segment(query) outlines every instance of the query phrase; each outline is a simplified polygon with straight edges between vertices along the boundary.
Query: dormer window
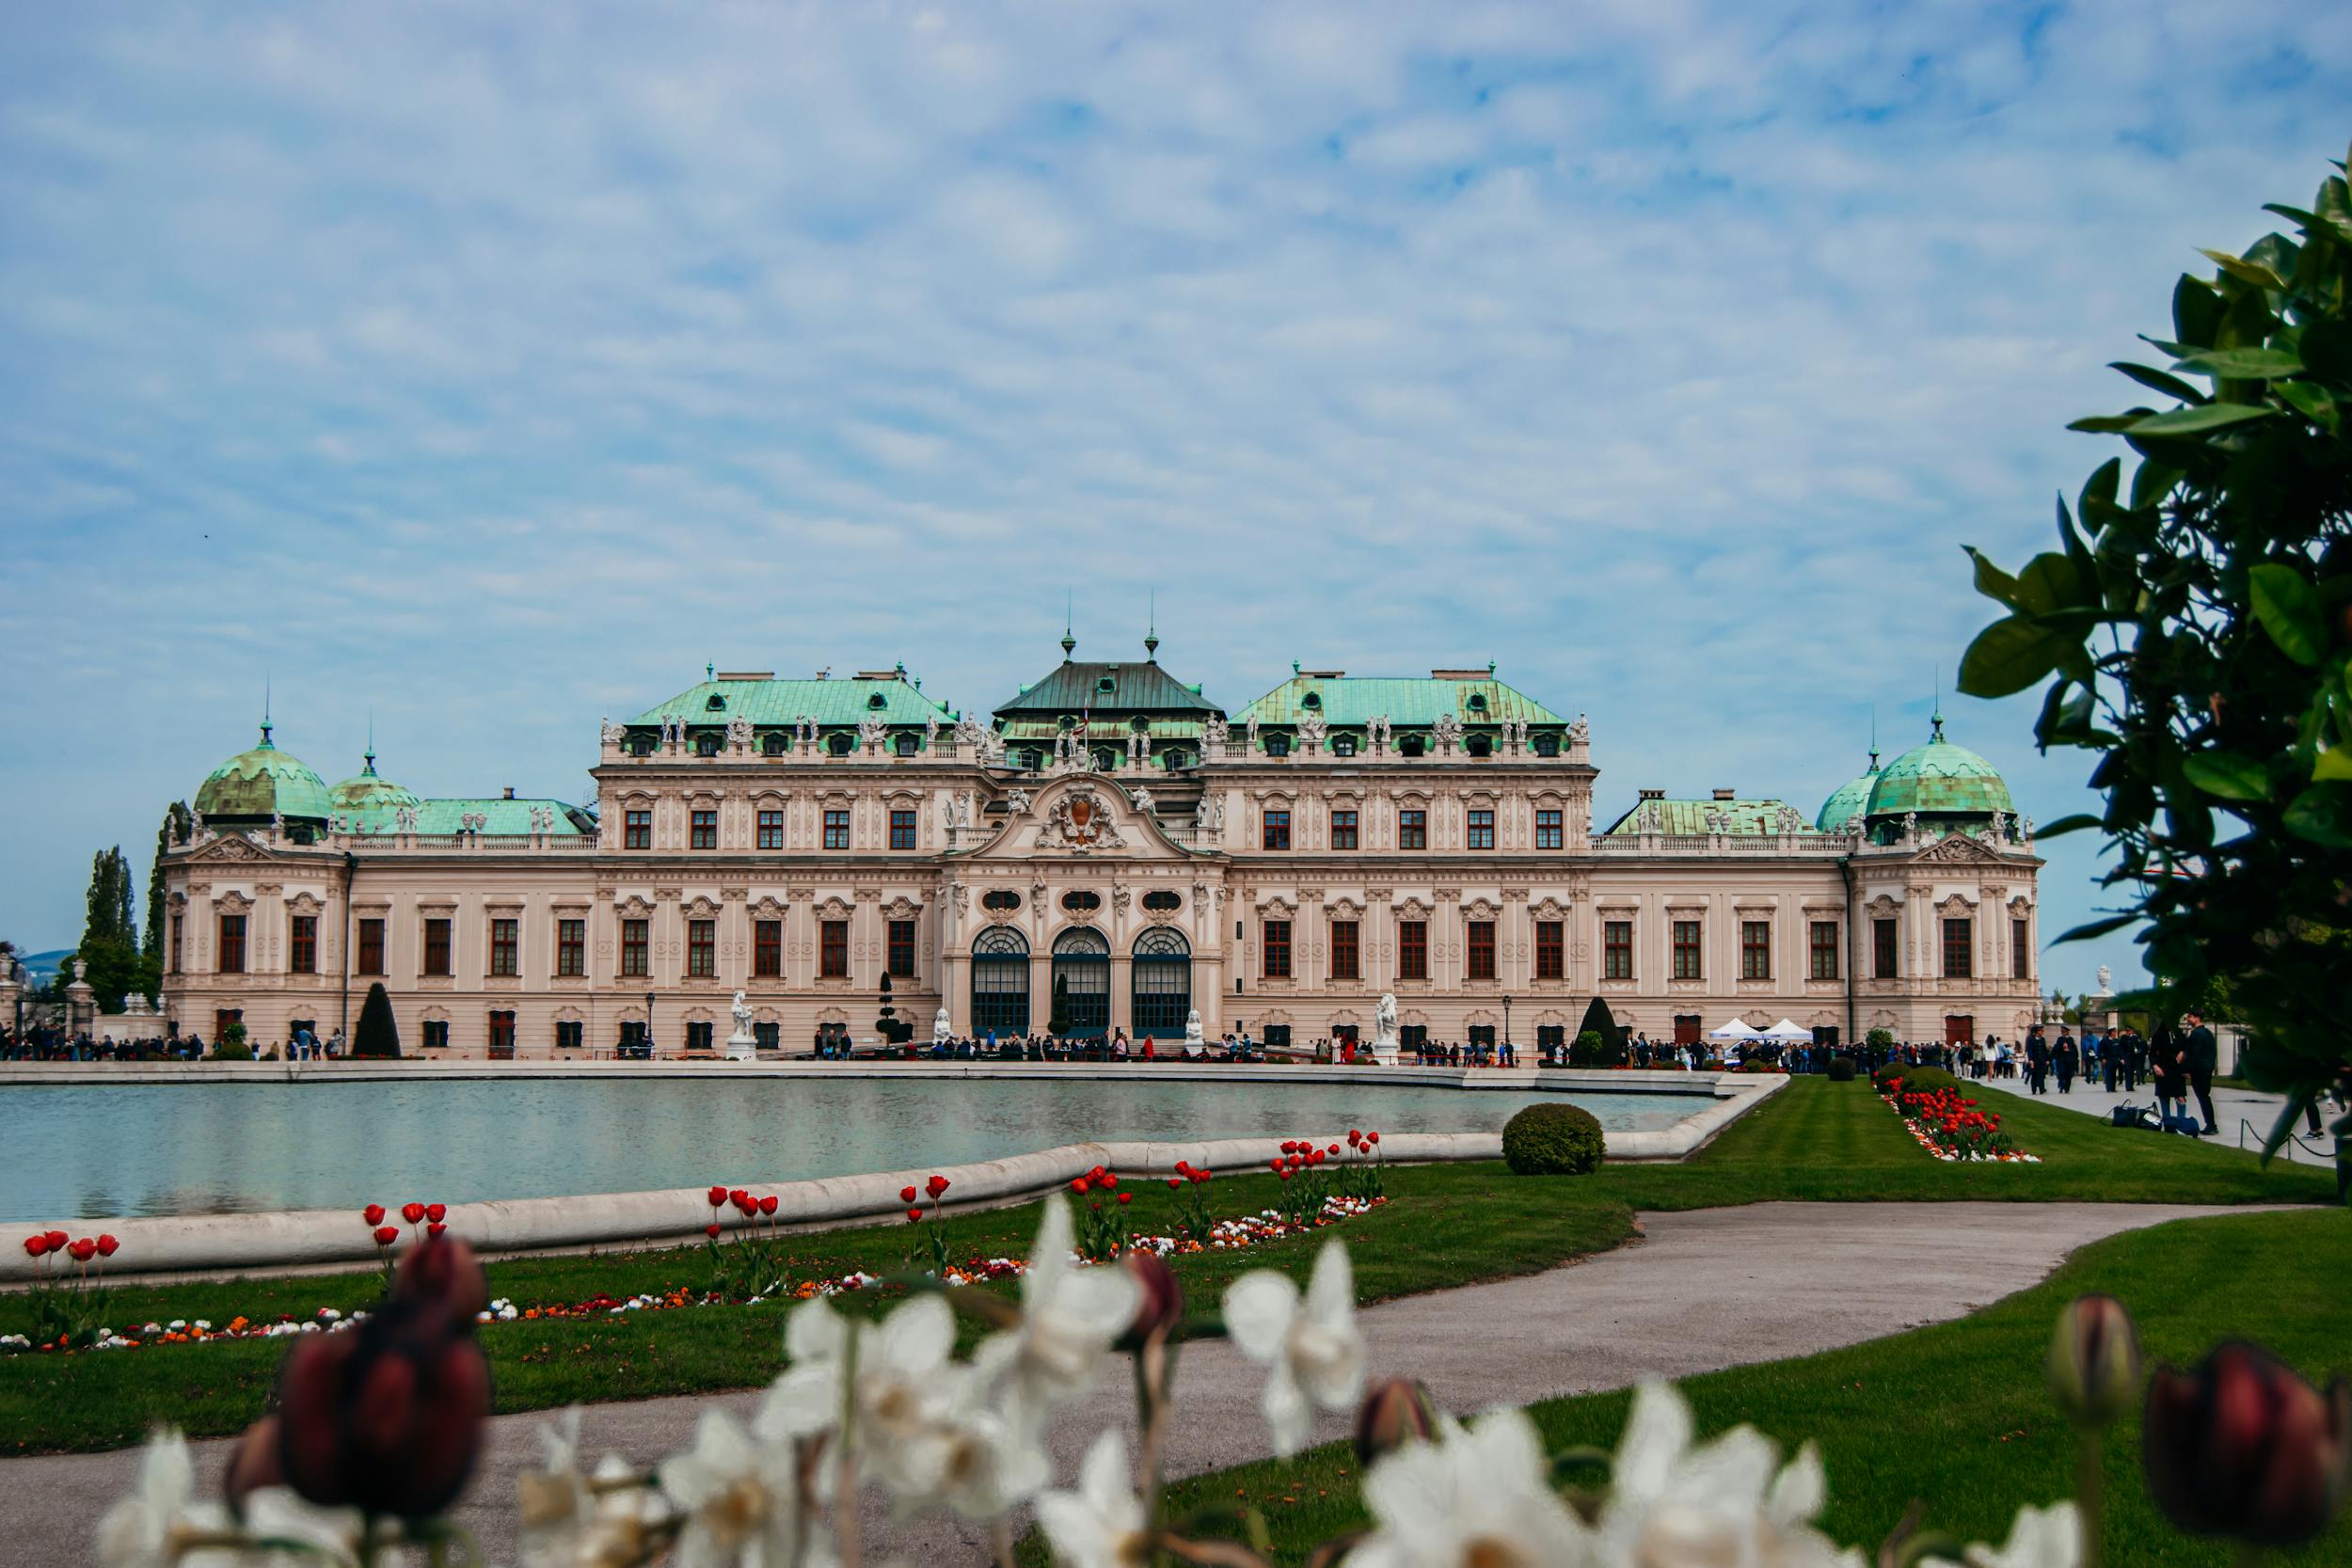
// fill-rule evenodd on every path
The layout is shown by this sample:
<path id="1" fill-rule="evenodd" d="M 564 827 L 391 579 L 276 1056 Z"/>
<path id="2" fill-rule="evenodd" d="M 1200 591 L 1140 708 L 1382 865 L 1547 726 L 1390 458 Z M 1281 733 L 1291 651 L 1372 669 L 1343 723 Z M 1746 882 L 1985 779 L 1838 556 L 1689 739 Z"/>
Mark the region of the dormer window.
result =
<path id="1" fill-rule="evenodd" d="M 695 752 L 698 756 L 708 758 L 719 755 L 722 742 L 720 736 L 706 733 L 698 736 L 695 741 Z"/>
<path id="2" fill-rule="evenodd" d="M 1467 699 L 1466 705 L 1470 711 L 1483 712 L 1487 709 L 1487 703 L 1484 694 L 1478 693 L 1470 693 Z"/>
<path id="3" fill-rule="evenodd" d="M 631 754 L 640 757 L 649 756 L 655 752 L 658 743 L 652 736 L 640 735 L 631 737 L 628 748 Z"/>
<path id="4" fill-rule="evenodd" d="M 1333 755 L 1339 757 L 1354 757 L 1357 753 L 1357 743 L 1354 736 L 1343 734 L 1333 737 L 1331 747 Z"/>
<path id="5" fill-rule="evenodd" d="M 787 737 L 783 734 L 771 732 L 762 738 L 762 754 L 769 757 L 777 757 L 785 754 L 787 746 Z"/>
<path id="6" fill-rule="evenodd" d="M 883 694 L 880 692 L 876 692 L 869 695 L 866 705 L 869 710 L 880 710 L 885 707 L 886 700 Z"/>
<path id="7" fill-rule="evenodd" d="M 1492 741 L 1484 736 L 1469 739 L 1467 746 L 1468 754 L 1473 757 L 1486 757 L 1492 754 Z"/>
<path id="8" fill-rule="evenodd" d="M 918 745 L 917 737 L 913 733 L 902 733 L 895 737 L 894 745 L 895 752 L 898 757 L 913 757 L 917 754 Z"/>
<path id="9" fill-rule="evenodd" d="M 1039 770 L 1043 766 L 1043 755 L 1041 752 L 1032 749 L 1020 752 L 1020 766 L 1025 769 L 1032 771 Z"/>
<path id="10" fill-rule="evenodd" d="M 1323 705 L 1319 693 L 1310 691 L 1302 699 L 1301 706 L 1313 710 L 1320 710 Z"/>
<path id="11" fill-rule="evenodd" d="M 827 738 L 827 750 L 829 754 L 835 757 L 846 757 L 851 754 L 855 743 L 853 736 L 846 733 L 837 733 Z"/>
<path id="12" fill-rule="evenodd" d="M 1288 736 L 1278 734 L 1266 736 L 1264 743 L 1265 753 L 1271 757 L 1286 757 L 1290 749 L 1290 741 Z"/>
<path id="13" fill-rule="evenodd" d="M 1542 735 L 1534 737 L 1533 744 L 1535 754 L 1540 757 L 1549 758 L 1558 757 L 1560 746 L 1559 737 L 1551 735 Z"/>
<path id="14" fill-rule="evenodd" d="M 714 693 L 707 698 L 706 705 L 707 710 L 714 712 L 724 710 L 726 700 L 723 694 Z"/>
<path id="15" fill-rule="evenodd" d="M 1400 755 L 1409 758 L 1420 758 L 1425 754 L 1426 738 L 1418 735 L 1409 735 L 1401 738 L 1399 745 Z"/>

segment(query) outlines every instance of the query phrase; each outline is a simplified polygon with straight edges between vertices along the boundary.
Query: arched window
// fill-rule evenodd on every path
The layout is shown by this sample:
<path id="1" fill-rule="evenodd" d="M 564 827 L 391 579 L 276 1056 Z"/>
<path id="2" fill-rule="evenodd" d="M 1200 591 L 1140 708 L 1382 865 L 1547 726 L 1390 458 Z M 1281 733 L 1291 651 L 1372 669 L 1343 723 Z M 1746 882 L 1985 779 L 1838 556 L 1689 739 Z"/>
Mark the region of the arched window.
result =
<path id="1" fill-rule="evenodd" d="M 1159 753 L 1159 764 L 1165 770 L 1175 771 L 1189 767 L 1191 763 L 1190 754 L 1181 750 L 1170 750 Z"/>
<path id="2" fill-rule="evenodd" d="M 1136 1036 L 1182 1038 L 1191 1006 L 1189 943 L 1181 931 L 1168 927 L 1152 927 L 1139 934 L 1133 948 L 1131 1012 Z"/>
<path id="3" fill-rule="evenodd" d="M 1065 1037 L 1099 1037 L 1108 1033 L 1110 1006 L 1110 948 L 1101 931 L 1079 926 L 1064 931 L 1055 940 L 1053 961 L 1054 1007 L 1065 1017 Z"/>
<path id="4" fill-rule="evenodd" d="M 1559 756 L 1560 741 L 1557 736 L 1546 734 L 1534 736 L 1533 743 L 1534 752 L 1538 757 L 1551 758 Z"/>
<path id="5" fill-rule="evenodd" d="M 975 935 L 972 945 L 971 1034 L 984 1037 L 990 1033 L 1021 1035 L 1029 1027 L 1029 951 L 1026 940 L 1016 927 L 992 925 Z M 1017 905 L 1019 895 L 1010 895 Z"/>
<path id="6" fill-rule="evenodd" d="M 1485 694 L 1473 692 L 1467 697 L 1466 705 L 1470 711 L 1484 713 L 1488 706 Z"/>
<path id="7" fill-rule="evenodd" d="M 835 733 L 827 739 L 827 750 L 829 754 L 835 757 L 847 757 L 852 753 L 855 744 L 854 738 L 850 733 Z"/>
<path id="8" fill-rule="evenodd" d="M 631 754 L 641 757 L 652 755 L 656 752 L 658 741 L 653 736 L 641 734 L 631 736 L 628 747 Z"/>
<path id="9" fill-rule="evenodd" d="M 882 710 L 886 705 L 885 696 L 880 692 L 874 692 L 868 696 L 866 705 L 869 710 Z"/>
<path id="10" fill-rule="evenodd" d="M 762 755 L 769 757 L 777 757 L 786 754 L 787 739 L 782 732 L 771 732 L 762 737 Z"/>
<path id="11" fill-rule="evenodd" d="M 1322 699 L 1318 693 L 1310 691 L 1301 699 L 1301 705 L 1306 708 L 1313 710 L 1320 710 L 1323 705 Z"/>
<path id="12" fill-rule="evenodd" d="M 919 743 L 916 736 L 911 732 L 902 732 L 896 736 L 894 742 L 895 754 L 900 757 L 912 757 L 917 754 Z"/>
<path id="13" fill-rule="evenodd" d="M 1356 739 L 1352 735 L 1341 734 L 1332 738 L 1331 749 L 1334 756 L 1343 757 L 1352 757 L 1356 755 L 1358 748 Z"/>
<path id="14" fill-rule="evenodd" d="M 1271 757 L 1286 756 L 1290 749 L 1290 740 L 1288 735 L 1271 734 L 1265 736 L 1263 744 L 1265 754 Z"/>

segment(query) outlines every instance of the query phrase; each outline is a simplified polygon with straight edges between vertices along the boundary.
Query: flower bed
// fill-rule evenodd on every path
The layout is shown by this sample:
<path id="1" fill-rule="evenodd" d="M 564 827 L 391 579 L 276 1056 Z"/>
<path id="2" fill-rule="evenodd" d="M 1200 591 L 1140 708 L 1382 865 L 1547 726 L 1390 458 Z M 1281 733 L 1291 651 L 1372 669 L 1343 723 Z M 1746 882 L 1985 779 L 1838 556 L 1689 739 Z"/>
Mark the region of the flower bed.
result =
<path id="1" fill-rule="evenodd" d="M 1957 1089 L 1942 1088 L 1917 1093 L 1903 1093 L 1900 1079 L 1890 1079 L 1882 1099 L 1893 1108 L 1917 1141 L 1937 1159 L 1949 1162 L 2040 1163 L 2039 1157 L 2019 1150 L 2002 1126 L 2000 1115 L 1979 1109 L 1978 1101 L 1963 1097 Z"/>

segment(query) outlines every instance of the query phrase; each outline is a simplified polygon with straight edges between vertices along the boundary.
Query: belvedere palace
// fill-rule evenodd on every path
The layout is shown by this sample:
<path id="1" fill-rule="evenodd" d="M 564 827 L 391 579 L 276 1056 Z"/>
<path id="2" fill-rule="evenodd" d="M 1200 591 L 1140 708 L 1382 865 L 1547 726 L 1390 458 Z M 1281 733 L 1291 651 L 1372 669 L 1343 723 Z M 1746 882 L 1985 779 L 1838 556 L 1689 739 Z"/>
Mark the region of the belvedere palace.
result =
<path id="1" fill-rule="evenodd" d="M 1941 733 L 1841 787 L 1816 812 L 1721 788 L 1699 800 L 1645 788 L 1624 817 L 1597 825 L 1589 728 L 1511 687 L 1489 665 L 1398 679 L 1301 668 L 1233 713 L 1156 661 L 1079 662 L 1066 634 L 1061 664 L 982 718 L 957 714 L 901 667 L 814 680 L 723 671 L 596 736 L 594 804 L 514 797 L 424 799 L 379 774 L 372 746 L 359 773 L 331 787 L 271 738 L 222 764 L 197 793 L 193 832 L 168 853 L 165 1016 L 209 1037 L 240 1020 L 257 1045 L 350 1028 L 372 984 L 387 988 L 405 1053 L 547 1056 L 652 1042 L 663 1052 L 709 1050 L 728 1037 L 734 992 L 744 991 L 759 1047 L 803 1053 L 820 1033 L 872 1040 L 882 988 L 924 1041 L 940 1008 L 959 1037 L 1044 1031 L 1058 1001 L 1067 1034 L 1179 1040 L 1195 1007 L 1211 1039 L 1236 1030 L 1275 1045 L 1370 1036 L 1379 997 L 1393 992 L 1404 1043 L 1570 1037 L 1596 995 L 1627 1028 L 1687 1042 L 1736 1015 L 1759 1027 L 1788 1017 L 1831 1041 L 1883 1026 L 1913 1041 L 2023 1034 L 2037 1002 L 2037 856 L 1996 770 Z"/>

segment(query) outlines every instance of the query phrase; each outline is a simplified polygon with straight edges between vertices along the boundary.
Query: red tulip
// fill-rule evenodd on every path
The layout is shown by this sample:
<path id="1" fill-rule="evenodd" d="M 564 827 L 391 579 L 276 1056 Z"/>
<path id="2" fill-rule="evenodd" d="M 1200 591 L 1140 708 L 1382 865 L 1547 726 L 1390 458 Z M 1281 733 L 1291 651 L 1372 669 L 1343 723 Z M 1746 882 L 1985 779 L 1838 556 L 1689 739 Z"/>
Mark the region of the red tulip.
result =
<path id="1" fill-rule="evenodd" d="M 1128 1332 L 1139 1339 L 1171 1332 L 1182 1323 L 1185 1299 L 1180 1283 L 1165 1260 L 1149 1250 L 1134 1250 L 1123 1253 L 1119 1263 L 1141 1286 L 1136 1316 Z"/>
<path id="2" fill-rule="evenodd" d="M 25 1238 L 23 1243 L 25 1251 L 30 1257 L 38 1259 L 51 1251 L 46 1234 L 37 1234 Z"/>
<path id="3" fill-rule="evenodd" d="M 426 1219 L 437 1224 L 445 1220 L 447 1212 L 446 1204 L 435 1202 L 427 1205 L 424 1212 Z"/>
<path id="4" fill-rule="evenodd" d="M 401 1212 L 405 1221 L 411 1225 L 421 1223 L 425 1217 L 426 1210 L 422 1203 L 413 1201 L 405 1205 Z"/>
<path id="5" fill-rule="evenodd" d="M 705 1227 L 705 1232 L 707 1237 L 715 1241 L 722 1233 L 722 1227 L 714 1222 Z"/>
<path id="6" fill-rule="evenodd" d="M 746 1190 L 740 1189 L 735 1189 L 728 1194 L 730 1200 L 739 1207 L 750 1201 L 750 1196 Z"/>
<path id="7" fill-rule="evenodd" d="M 1191 1168 L 1187 1160 L 1179 1158 L 1172 1168 L 1181 1176 L 1189 1174 Z"/>
<path id="8" fill-rule="evenodd" d="M 371 1227 L 382 1225 L 387 1212 L 383 1205 L 371 1203 L 363 1211 L 363 1219 Z"/>
<path id="9" fill-rule="evenodd" d="M 1373 1132 L 1366 1134 L 1366 1141 L 1371 1144 L 1376 1145 L 1380 1139 L 1380 1134 L 1376 1132 Z"/>
<path id="10" fill-rule="evenodd" d="M 1106 1189 L 1116 1189 L 1119 1183 L 1119 1180 L 1114 1173 L 1105 1173 L 1100 1179 L 1100 1184 Z"/>
<path id="11" fill-rule="evenodd" d="M 2339 1378 L 2324 1396 L 2285 1365 L 2255 1346 L 2228 1341 L 2213 1350 L 2192 1373 L 2160 1368 L 2150 1386 L 2143 1424 L 2143 1459 L 2152 1495 L 2169 1518 L 2185 1531 L 2265 1545 L 2294 1546 L 2326 1531 L 2352 1482 L 2352 1384 Z"/>
<path id="12" fill-rule="evenodd" d="M 46 1232 L 44 1237 L 49 1250 L 55 1252 L 63 1250 L 67 1245 L 69 1239 L 68 1233 L 61 1229 L 54 1229 Z"/>
<path id="13" fill-rule="evenodd" d="M 1329 1146 L 1327 1151 L 1328 1155 L 1335 1156 L 1341 1152 L 1341 1145 L 1335 1143 Z"/>
<path id="14" fill-rule="evenodd" d="M 1296 1140 L 1285 1140 L 1279 1147 L 1281 1153 L 1287 1156 L 1295 1152 L 1297 1148 Z"/>
<path id="15" fill-rule="evenodd" d="M 927 1181 L 926 1188 L 930 1197 L 936 1200 L 946 1191 L 951 1184 L 948 1180 L 935 1173 Z"/>
<path id="16" fill-rule="evenodd" d="M 709 1206 L 716 1209 L 727 1202 L 729 1194 L 725 1187 L 713 1185 L 707 1193 L 707 1200 Z"/>
<path id="17" fill-rule="evenodd" d="M 918 1208 L 910 1208 L 906 1212 L 906 1217 L 910 1223 L 920 1223 L 924 1217 L 923 1212 Z"/>
<path id="18" fill-rule="evenodd" d="M 396 1227 L 384 1226 L 376 1228 L 373 1233 L 373 1240 L 381 1247 L 389 1245 L 396 1242 L 400 1233 Z"/>
<path id="19" fill-rule="evenodd" d="M 1283 1172 L 1286 1168 L 1287 1162 L 1279 1156 L 1269 1160 L 1269 1168 L 1278 1174 Z"/>
<path id="20" fill-rule="evenodd" d="M 69 1246 L 69 1254 L 77 1262 L 87 1263 L 97 1253 L 97 1244 L 94 1240 L 87 1238 L 73 1240 Z"/>
<path id="21" fill-rule="evenodd" d="M 1180 1190 L 1184 1184 L 1184 1179 L 1180 1177 L 1172 1177 L 1167 1180 L 1166 1184 L 1170 1190 Z"/>
<path id="22" fill-rule="evenodd" d="M 778 1196 L 771 1194 L 762 1196 L 759 1200 L 759 1207 L 763 1215 L 771 1216 L 777 1212 L 779 1206 Z"/>
<path id="23" fill-rule="evenodd" d="M 911 1184 L 900 1189 L 899 1196 L 902 1202 L 912 1204 L 916 1200 L 918 1194 L 918 1189 Z"/>
<path id="24" fill-rule="evenodd" d="M 1088 1178 L 1083 1177 L 1073 1180 L 1071 1185 L 1073 1193 L 1080 1196 L 1088 1194 L 1091 1189 L 1091 1185 Z"/>
<path id="25" fill-rule="evenodd" d="M 426 1228 L 426 1233 L 429 1238 L 437 1238 L 441 1236 L 447 1231 L 447 1226 L 440 1222 L 428 1222 Z"/>
<path id="26" fill-rule="evenodd" d="M 110 1234 L 102 1233 L 96 1240 L 96 1248 L 100 1256 L 110 1258 L 118 1251 L 119 1243 L 117 1238 Z"/>
<path id="27" fill-rule="evenodd" d="M 747 1192 L 735 1195 L 734 1207 L 747 1218 L 756 1214 L 758 1206 L 755 1200 Z"/>
<path id="28" fill-rule="evenodd" d="M 1120 1192 L 1118 1196 L 1118 1200 L 1122 1206 L 1131 1203 L 1134 1196 L 1132 1192 Z"/>

